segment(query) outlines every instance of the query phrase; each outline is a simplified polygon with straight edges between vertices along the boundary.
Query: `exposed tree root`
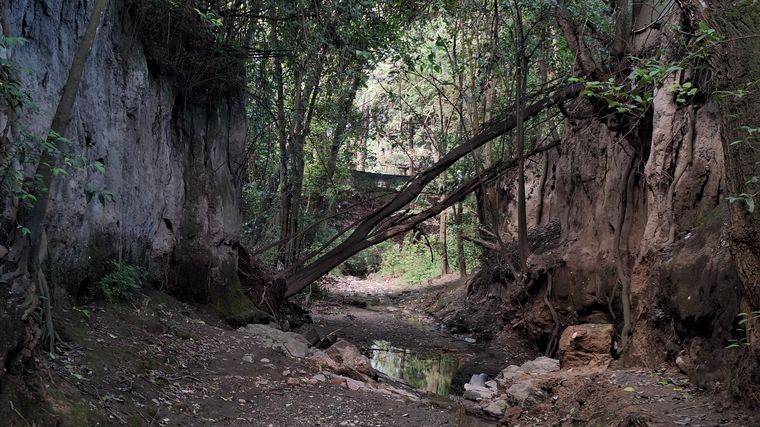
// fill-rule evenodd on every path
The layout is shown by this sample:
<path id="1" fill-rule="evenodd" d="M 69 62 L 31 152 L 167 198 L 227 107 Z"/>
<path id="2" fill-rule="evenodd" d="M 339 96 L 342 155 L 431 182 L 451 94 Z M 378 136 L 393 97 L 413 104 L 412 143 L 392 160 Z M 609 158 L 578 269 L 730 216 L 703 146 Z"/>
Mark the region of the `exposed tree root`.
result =
<path id="1" fill-rule="evenodd" d="M 634 166 L 636 162 L 637 155 L 632 155 L 626 170 L 625 187 L 621 193 L 618 221 L 616 225 L 614 236 L 614 257 L 617 274 L 617 280 L 621 287 L 621 300 L 623 311 L 623 325 L 621 335 L 621 343 L 620 352 L 624 351 L 628 344 L 628 340 L 632 330 L 630 291 L 630 277 L 625 273 L 625 268 L 620 249 L 621 243 L 622 228 L 624 227 L 628 200 L 628 195 L 631 190 Z"/>
<path id="2" fill-rule="evenodd" d="M 552 286 L 552 275 L 550 270 L 547 274 L 547 289 L 544 295 L 544 302 L 550 310 L 554 323 L 554 327 L 545 351 L 545 356 L 550 356 L 554 354 L 557 348 L 560 326 L 561 326 L 558 314 L 551 302 Z"/>

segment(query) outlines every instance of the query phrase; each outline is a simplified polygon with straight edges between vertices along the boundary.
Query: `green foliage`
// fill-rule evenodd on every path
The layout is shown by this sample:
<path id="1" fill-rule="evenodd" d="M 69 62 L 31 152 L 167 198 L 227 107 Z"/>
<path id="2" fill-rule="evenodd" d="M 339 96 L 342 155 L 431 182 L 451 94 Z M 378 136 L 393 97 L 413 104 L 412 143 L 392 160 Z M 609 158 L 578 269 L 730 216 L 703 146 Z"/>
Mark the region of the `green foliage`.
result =
<path id="1" fill-rule="evenodd" d="M 758 195 L 757 186 L 760 182 L 760 176 L 755 175 L 750 177 L 741 189 L 742 193 L 728 197 L 729 203 L 743 203 L 748 213 L 752 215 L 755 211 L 755 199 Z M 760 135 L 760 127 L 754 127 L 745 125 L 738 128 L 744 135 L 740 138 L 730 143 L 731 146 L 742 144 L 748 145 L 754 149 L 757 142 L 757 136 Z M 734 95 L 742 98 L 746 93 L 742 92 L 741 95 Z"/>
<path id="2" fill-rule="evenodd" d="M 377 272 L 380 270 L 382 259 L 382 249 L 376 246 L 365 250 L 358 253 L 347 260 L 338 268 L 338 272 L 342 274 L 354 276 L 363 276 Z"/>
<path id="3" fill-rule="evenodd" d="M 740 194 L 735 196 L 728 197 L 729 203 L 742 202 L 745 204 L 747 212 L 751 214 L 754 213 L 755 207 L 755 203 L 754 198 L 752 195 L 745 193 Z"/>
<path id="4" fill-rule="evenodd" d="M 604 99 L 610 108 L 618 113 L 640 118 L 646 110 L 650 108 L 654 97 L 654 91 L 662 86 L 664 81 L 670 76 L 676 75 L 687 69 L 700 70 L 706 70 L 708 57 L 712 48 L 723 39 L 702 20 L 696 34 L 685 34 L 690 37 L 688 44 L 684 46 L 685 52 L 678 60 L 672 63 L 664 64 L 659 60 L 633 57 L 628 58 L 634 65 L 625 82 L 620 83 L 612 77 L 606 81 L 588 81 L 582 78 L 571 78 L 571 82 L 585 82 L 586 87 L 582 94 L 588 97 Z M 667 88 L 674 94 L 676 103 L 680 106 L 684 106 L 688 104 L 699 94 L 700 90 L 693 81 L 687 81 L 681 82 L 676 80 Z M 739 96 L 744 94 L 738 91 Z"/>
<path id="5" fill-rule="evenodd" d="M 699 92 L 699 89 L 693 86 L 692 82 L 687 82 L 681 83 L 677 82 L 673 82 L 669 89 L 674 93 L 676 97 L 676 101 L 679 105 L 683 105 L 687 104 L 689 100 L 693 99 L 695 95 Z"/>
<path id="6" fill-rule="evenodd" d="M 725 347 L 728 349 L 734 349 L 746 347 L 750 345 L 747 339 L 747 335 L 746 324 L 751 320 L 755 320 L 760 319 L 760 311 L 754 311 L 750 313 L 739 313 L 737 316 L 738 320 L 737 323 L 738 327 L 735 331 L 742 336 L 738 338 L 729 340 L 729 344 Z"/>
<path id="7" fill-rule="evenodd" d="M 378 275 L 388 277 L 397 277 L 408 283 L 417 283 L 432 279 L 440 276 L 441 272 L 440 256 L 437 252 L 437 239 L 431 238 L 429 247 L 424 237 L 414 242 L 411 237 L 406 237 L 402 246 L 390 241 L 383 246 L 382 261 Z"/>
<path id="8" fill-rule="evenodd" d="M 110 303 L 118 301 L 128 301 L 134 299 L 136 291 L 141 288 L 142 281 L 147 274 L 144 268 L 123 262 L 119 261 L 111 261 L 112 271 L 101 279 L 99 283 L 99 290 L 103 298 Z"/>

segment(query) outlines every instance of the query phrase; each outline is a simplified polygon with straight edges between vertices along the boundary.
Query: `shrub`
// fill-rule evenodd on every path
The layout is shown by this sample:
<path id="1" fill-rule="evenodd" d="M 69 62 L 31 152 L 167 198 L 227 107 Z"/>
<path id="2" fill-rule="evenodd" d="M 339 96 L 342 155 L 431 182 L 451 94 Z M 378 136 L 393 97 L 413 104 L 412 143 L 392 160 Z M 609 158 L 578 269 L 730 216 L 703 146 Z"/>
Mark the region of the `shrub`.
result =
<path id="1" fill-rule="evenodd" d="M 405 239 L 403 248 L 399 249 L 399 245 L 391 243 L 383 248 L 381 265 L 378 274 L 381 276 L 400 277 L 405 283 L 416 283 L 435 278 L 440 276 L 440 258 L 435 248 L 437 248 L 437 242 L 435 236 L 431 236 L 430 242 L 433 248 L 433 253 L 431 258 L 430 248 L 425 241 L 420 241 L 414 242 L 408 237 Z"/>
<path id="2" fill-rule="evenodd" d="M 146 270 L 141 267 L 118 261 L 112 261 L 111 264 L 113 271 L 102 278 L 99 283 L 100 292 L 105 299 L 109 302 L 114 302 L 118 300 L 125 301 L 133 299 L 135 295 L 135 291 L 141 288 L 141 283 L 146 275 Z"/>

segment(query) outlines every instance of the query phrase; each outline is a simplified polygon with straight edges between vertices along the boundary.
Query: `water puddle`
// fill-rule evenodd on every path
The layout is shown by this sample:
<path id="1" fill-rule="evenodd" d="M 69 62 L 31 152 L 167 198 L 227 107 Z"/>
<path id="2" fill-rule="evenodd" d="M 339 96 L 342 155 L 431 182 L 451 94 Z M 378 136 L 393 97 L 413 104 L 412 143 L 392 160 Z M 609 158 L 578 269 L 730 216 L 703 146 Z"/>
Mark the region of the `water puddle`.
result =
<path id="1" fill-rule="evenodd" d="M 422 390 L 442 396 L 449 396 L 452 379 L 460 364 L 460 360 L 454 354 L 418 354 L 406 349 L 393 347 L 387 340 L 375 340 L 371 348 L 370 358 L 372 367 L 388 376 L 405 383 L 417 389 Z"/>

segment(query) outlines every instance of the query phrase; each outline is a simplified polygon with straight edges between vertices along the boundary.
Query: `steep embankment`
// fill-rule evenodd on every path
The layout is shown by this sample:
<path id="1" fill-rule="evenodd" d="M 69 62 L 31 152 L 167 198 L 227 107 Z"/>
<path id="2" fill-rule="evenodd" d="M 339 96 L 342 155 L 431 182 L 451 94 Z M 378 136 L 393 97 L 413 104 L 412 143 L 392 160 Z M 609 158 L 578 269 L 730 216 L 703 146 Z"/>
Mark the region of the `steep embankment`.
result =
<path id="1" fill-rule="evenodd" d="M 703 388 L 726 386 L 742 398 L 747 396 L 738 390 L 752 382 L 741 379 L 751 359 L 724 348 L 731 339 L 739 339 L 735 316 L 750 307 L 751 300 L 742 308 L 742 285 L 737 274 L 736 241 L 728 235 L 737 224 L 728 217 L 729 209 L 745 220 L 749 217 L 743 206 L 729 205 L 728 196 L 737 194 L 736 186 L 730 189 L 725 176 L 731 162 L 737 163 L 735 148 L 728 146 L 736 127 L 727 126 L 724 106 L 714 88 L 734 90 L 747 82 L 747 72 L 719 70 L 708 71 L 731 44 L 703 42 L 707 38 L 689 39 L 688 32 L 672 28 L 692 28 L 699 35 L 698 22 L 719 26 L 719 12 L 681 1 L 666 17 L 668 25 L 646 26 L 651 17 L 637 17 L 636 28 L 645 28 L 633 38 L 630 50 L 640 57 L 665 52 L 654 65 L 645 65 L 656 72 L 675 65 L 682 69 L 668 74 L 655 84 L 652 102 L 641 115 L 633 118 L 603 107 L 593 99 L 581 98 L 567 106 L 561 146 L 548 154 L 529 170 L 528 208 L 530 225 L 538 229 L 559 223 L 562 233 L 556 245 L 536 251 L 530 259 L 533 297 L 525 310 L 529 334 L 543 342 L 549 340 L 556 324 L 543 295 L 548 294 L 562 327 L 579 323 L 614 323 L 618 332 L 613 352 L 629 364 L 655 366 L 665 362 L 678 363 Z M 471 290 L 479 295 L 502 295 L 503 285 L 480 279 Z M 621 62 L 625 70 L 615 75 L 625 91 L 632 90 L 628 72 L 644 65 Z M 510 219 L 504 233 L 516 236 L 516 205 L 510 204 L 504 212 Z M 678 88 L 687 83 L 699 88 L 698 95 L 679 101 Z M 728 89 L 721 77 L 727 72 L 739 76 Z M 508 199 L 518 193 L 513 185 L 505 192 Z"/>
<path id="2" fill-rule="evenodd" d="M 122 259 L 150 267 L 151 274 L 174 294 L 195 302 L 221 304 L 234 300 L 237 261 L 235 248 L 240 228 L 240 181 L 246 132 L 242 86 L 231 80 L 226 87 L 213 87 L 197 79 L 203 77 L 178 68 L 187 66 L 186 55 L 213 47 L 201 35 L 191 39 L 186 33 L 203 34 L 203 28 L 186 28 L 199 20 L 149 6 L 150 2 L 112 2 L 89 57 L 66 136 L 72 143 L 69 155 L 82 155 L 88 162 L 103 161 L 106 173 L 71 171 L 57 180 L 52 191 L 52 207 L 48 217 L 48 232 L 54 283 L 63 284 L 73 295 L 85 293 L 102 276 L 109 260 Z M 24 69 L 23 83 L 40 112 L 22 116 L 15 132 L 19 138 L 24 130 L 43 136 L 57 104 L 71 61 L 88 19 L 91 2 L 47 1 L 14 1 L 10 7 L 10 33 L 27 39 L 27 43 L 12 49 L 9 59 Z M 100 189 L 112 192 L 114 201 L 108 202 L 97 196 Z"/>

